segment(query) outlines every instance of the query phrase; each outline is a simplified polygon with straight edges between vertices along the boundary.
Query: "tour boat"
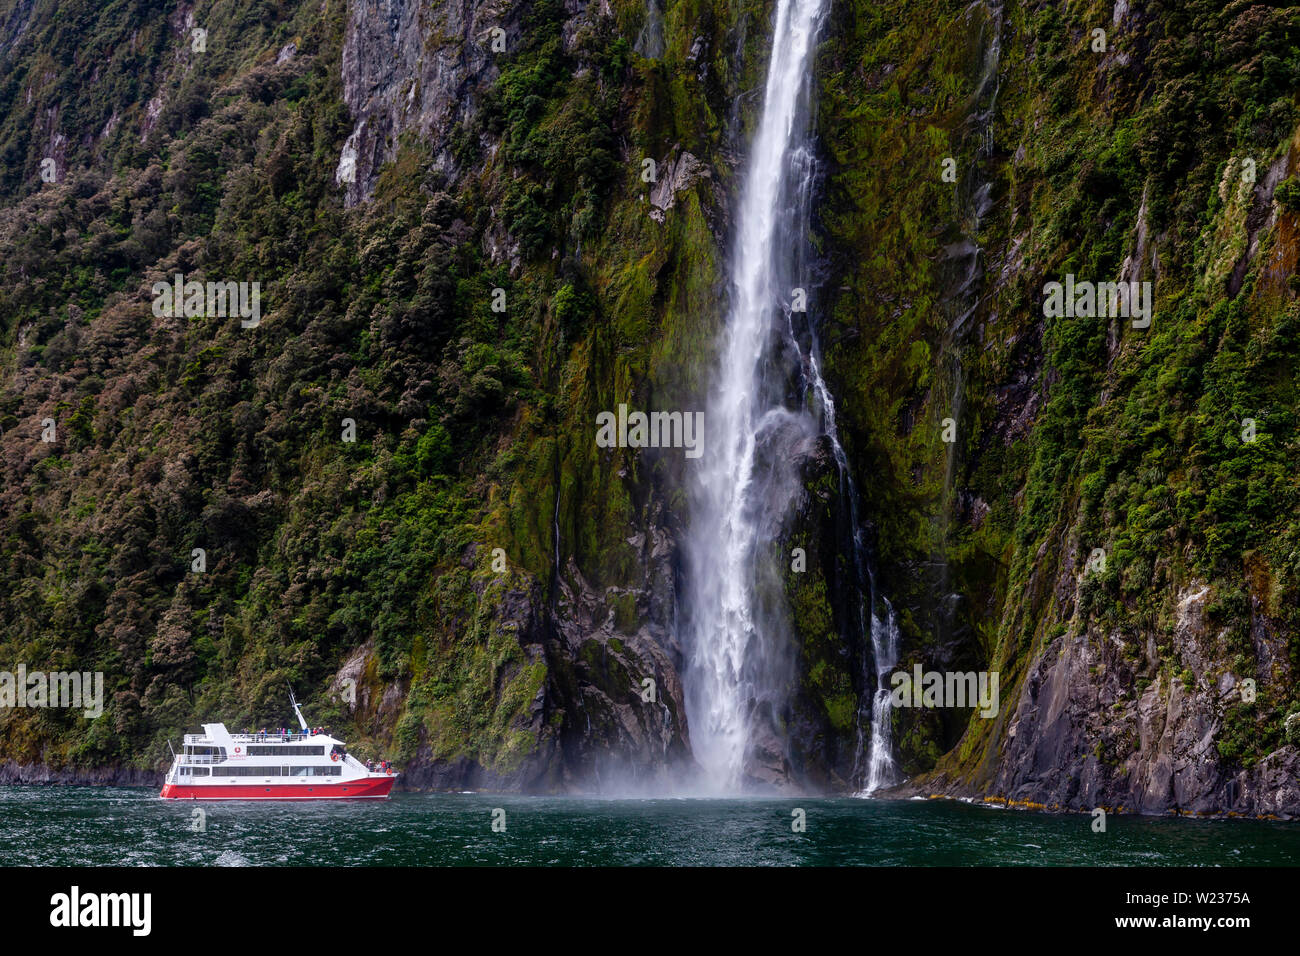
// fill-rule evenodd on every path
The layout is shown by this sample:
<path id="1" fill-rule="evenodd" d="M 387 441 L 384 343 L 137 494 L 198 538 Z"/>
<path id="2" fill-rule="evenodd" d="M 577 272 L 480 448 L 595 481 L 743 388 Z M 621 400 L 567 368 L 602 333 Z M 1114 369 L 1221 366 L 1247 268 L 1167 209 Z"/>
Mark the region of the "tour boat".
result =
<path id="1" fill-rule="evenodd" d="M 349 754 L 344 743 L 327 733 L 311 731 L 291 693 L 290 698 L 302 732 L 284 731 L 231 734 L 222 723 L 203 724 L 204 734 L 185 734 L 182 752 L 176 755 L 161 792 L 162 799 L 264 800 L 387 799 L 398 775 L 392 769 L 373 771 Z"/>

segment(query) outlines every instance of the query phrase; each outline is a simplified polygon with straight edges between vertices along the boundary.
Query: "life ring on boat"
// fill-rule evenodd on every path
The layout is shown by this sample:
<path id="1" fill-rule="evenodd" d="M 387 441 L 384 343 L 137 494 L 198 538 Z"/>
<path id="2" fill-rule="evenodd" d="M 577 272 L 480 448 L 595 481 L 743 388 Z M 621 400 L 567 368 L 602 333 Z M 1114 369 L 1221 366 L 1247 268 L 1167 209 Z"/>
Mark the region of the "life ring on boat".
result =
<path id="1" fill-rule="evenodd" d="M 240 747 L 236 746 L 235 748 L 234 746 L 234 751 L 236 754 L 240 753 L 241 749 Z"/>
<path id="2" fill-rule="evenodd" d="M 331 752 L 331 758 L 334 762 L 338 762 L 340 758 L 337 752 Z"/>

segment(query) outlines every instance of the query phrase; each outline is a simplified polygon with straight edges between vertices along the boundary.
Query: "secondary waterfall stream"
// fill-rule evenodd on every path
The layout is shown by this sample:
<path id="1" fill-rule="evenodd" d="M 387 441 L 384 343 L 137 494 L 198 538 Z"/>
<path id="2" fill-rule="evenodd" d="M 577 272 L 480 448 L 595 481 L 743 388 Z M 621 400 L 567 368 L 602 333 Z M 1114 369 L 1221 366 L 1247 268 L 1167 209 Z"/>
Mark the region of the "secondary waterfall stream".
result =
<path id="1" fill-rule="evenodd" d="M 811 63 L 828 0 L 777 0 L 763 106 L 751 147 L 733 239 L 729 308 L 719 343 L 718 369 L 706 413 L 708 442 L 691 486 L 691 526 L 685 553 L 688 570 L 684 586 L 685 700 L 694 753 L 713 792 L 735 792 L 755 780 L 754 766 L 767 766 L 778 777 L 785 747 L 783 710 L 793 674 L 792 644 L 780 584 L 784 556 L 769 548 L 801 489 L 795 451 L 824 434 L 831 441 L 853 525 L 850 543 L 859 599 L 858 627 L 864 627 L 871 586 L 856 518 L 855 492 L 836 430 L 833 400 L 821 377 L 812 326 L 801 343 L 795 317 L 812 286 L 808 238 L 816 168 L 809 118 L 812 100 Z M 873 715 L 871 777 L 878 783 L 893 778 L 888 732 L 875 726 Z M 893 611 L 870 629 L 875 662 L 894 661 L 889 642 Z"/>

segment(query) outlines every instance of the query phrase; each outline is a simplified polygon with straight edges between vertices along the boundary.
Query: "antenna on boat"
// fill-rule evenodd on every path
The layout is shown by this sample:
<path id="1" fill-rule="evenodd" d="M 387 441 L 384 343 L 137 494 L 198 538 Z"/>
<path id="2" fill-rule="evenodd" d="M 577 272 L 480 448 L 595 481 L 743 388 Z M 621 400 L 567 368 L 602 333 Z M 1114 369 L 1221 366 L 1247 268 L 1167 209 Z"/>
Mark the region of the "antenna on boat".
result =
<path id="1" fill-rule="evenodd" d="M 289 692 L 292 707 L 300 723 L 300 727 L 304 732 L 308 730 L 308 725 L 295 698 L 291 686 Z"/>

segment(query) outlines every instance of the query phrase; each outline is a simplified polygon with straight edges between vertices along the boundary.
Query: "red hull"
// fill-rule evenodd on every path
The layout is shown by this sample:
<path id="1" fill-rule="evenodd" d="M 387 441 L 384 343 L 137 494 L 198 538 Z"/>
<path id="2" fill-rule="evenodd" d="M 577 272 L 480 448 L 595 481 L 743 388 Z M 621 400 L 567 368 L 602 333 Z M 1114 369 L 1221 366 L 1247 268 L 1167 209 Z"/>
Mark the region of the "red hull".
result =
<path id="1" fill-rule="evenodd" d="M 302 800 L 325 799 L 387 799 L 396 779 L 395 774 L 381 778 L 369 778 L 343 783 L 282 784 L 262 785 L 205 785 L 201 786 L 165 784 L 161 793 L 161 798 L 174 799 L 240 800 Z"/>

